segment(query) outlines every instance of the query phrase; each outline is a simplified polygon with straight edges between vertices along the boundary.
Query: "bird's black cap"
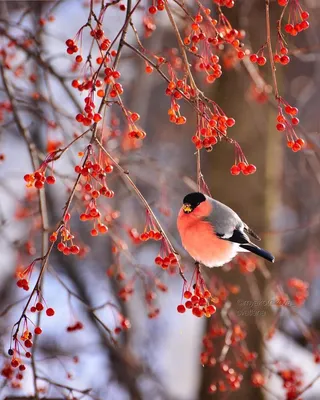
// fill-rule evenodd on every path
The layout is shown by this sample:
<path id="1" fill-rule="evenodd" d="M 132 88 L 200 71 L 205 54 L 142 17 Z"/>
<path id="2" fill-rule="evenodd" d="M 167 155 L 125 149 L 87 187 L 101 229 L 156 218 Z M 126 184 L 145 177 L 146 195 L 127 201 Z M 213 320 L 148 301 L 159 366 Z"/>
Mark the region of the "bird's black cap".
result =
<path id="1" fill-rule="evenodd" d="M 185 196 L 183 200 L 183 204 L 189 204 L 192 208 L 193 209 L 197 207 L 198 205 L 206 200 L 206 198 L 202 193 L 198 192 L 194 192 Z"/>

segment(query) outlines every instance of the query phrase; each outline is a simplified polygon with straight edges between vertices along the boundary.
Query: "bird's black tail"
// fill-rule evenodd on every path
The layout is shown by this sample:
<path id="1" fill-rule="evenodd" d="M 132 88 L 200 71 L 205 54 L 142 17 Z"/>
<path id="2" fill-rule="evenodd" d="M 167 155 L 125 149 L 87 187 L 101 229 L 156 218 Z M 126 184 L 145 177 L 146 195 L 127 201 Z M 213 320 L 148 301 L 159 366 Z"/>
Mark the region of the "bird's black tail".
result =
<path id="1" fill-rule="evenodd" d="M 241 244 L 240 247 L 253 253 L 273 263 L 275 260 L 274 256 L 272 254 L 265 250 L 253 244 Z"/>

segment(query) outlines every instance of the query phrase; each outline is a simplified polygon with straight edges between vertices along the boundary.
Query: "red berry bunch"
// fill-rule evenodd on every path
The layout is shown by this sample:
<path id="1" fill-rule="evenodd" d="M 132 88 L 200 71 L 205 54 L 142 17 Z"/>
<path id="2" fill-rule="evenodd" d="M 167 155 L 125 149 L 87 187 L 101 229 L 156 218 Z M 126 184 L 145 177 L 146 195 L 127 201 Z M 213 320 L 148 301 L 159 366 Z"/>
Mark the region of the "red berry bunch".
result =
<path id="1" fill-rule="evenodd" d="M 181 100 L 183 97 L 190 98 L 195 94 L 191 87 L 187 82 L 186 78 L 182 79 L 177 79 L 172 67 L 171 64 L 168 64 L 168 72 L 171 79 L 165 91 L 166 95 L 171 97 L 171 103 L 168 112 L 169 117 L 169 121 L 177 125 L 182 125 L 187 122 L 186 118 L 180 113 L 180 107 L 177 101 Z"/>
<path id="2" fill-rule="evenodd" d="M 265 56 L 264 55 L 264 51 L 266 47 L 266 45 L 263 45 L 258 51 L 257 53 L 254 53 L 250 55 L 250 61 L 255 64 L 255 63 L 259 65 L 259 66 L 263 66 L 266 64 L 267 60 Z"/>
<path id="3" fill-rule="evenodd" d="M 183 296 L 186 300 L 184 306 L 183 304 L 177 305 L 177 311 L 180 313 L 184 313 L 188 309 L 192 309 L 192 314 L 198 317 L 206 316 L 208 318 L 216 312 L 216 306 L 213 304 L 214 300 L 209 290 L 208 290 L 199 270 L 196 270 L 196 276 L 194 285 L 183 292 Z"/>
<path id="4" fill-rule="evenodd" d="M 297 117 L 298 109 L 289 105 L 284 99 L 280 98 L 279 100 L 277 122 L 276 129 L 280 132 L 285 132 L 287 139 L 287 146 L 294 152 L 300 151 L 305 144 L 303 139 L 298 137 L 295 131 L 294 127 L 298 125 L 300 121 Z"/>
<path id="5" fill-rule="evenodd" d="M 140 234 L 140 240 L 143 241 L 153 240 L 158 241 L 162 239 L 163 238 L 162 234 L 158 230 L 157 226 L 152 216 L 148 210 L 146 210 L 146 220 L 144 230 L 142 234 Z"/>
<path id="6" fill-rule="evenodd" d="M 299 0 L 289 0 L 283 5 L 289 8 L 288 22 L 284 28 L 286 33 L 292 36 L 297 36 L 298 33 L 309 28 L 309 22 L 307 21 L 309 17 L 309 13 L 306 11 L 304 11 L 299 3 Z"/>
<path id="7" fill-rule="evenodd" d="M 148 12 L 152 15 L 154 15 L 159 11 L 163 11 L 165 9 L 165 5 L 163 0 L 153 0 L 152 3 L 152 5 L 148 8 Z"/>
<path id="8" fill-rule="evenodd" d="M 134 281 L 130 281 L 123 287 L 118 291 L 118 296 L 121 300 L 125 302 L 129 301 L 132 296 L 134 292 Z M 120 274 L 117 274 L 116 278 L 119 282 L 119 280 L 124 280 L 125 276 L 124 274 L 120 272 Z"/>
<path id="9" fill-rule="evenodd" d="M 235 162 L 233 166 L 231 167 L 230 171 L 232 175 L 238 175 L 241 173 L 244 175 L 248 175 L 252 174 L 256 172 L 256 168 L 254 164 L 249 164 L 240 146 L 237 142 L 234 141 L 235 149 Z"/>
<path id="10" fill-rule="evenodd" d="M 290 57 L 288 55 L 289 50 L 288 49 L 284 41 L 280 32 L 278 32 L 278 36 L 277 45 L 276 51 L 274 55 L 274 61 L 275 63 L 279 63 L 283 65 L 287 65 L 290 61 Z"/>
<path id="11" fill-rule="evenodd" d="M 74 40 L 70 39 L 68 39 L 66 40 L 67 52 L 70 56 L 71 55 L 78 52 L 79 49 Z"/>
<path id="12" fill-rule="evenodd" d="M 221 6 L 226 6 L 228 8 L 232 8 L 235 4 L 235 0 L 214 0 L 214 3 L 217 4 L 217 5 L 223 7 Z"/>
<path id="13" fill-rule="evenodd" d="M 102 115 L 99 113 L 94 112 L 95 106 L 95 104 L 93 100 L 93 95 L 91 94 L 90 96 L 86 96 L 84 100 L 86 104 L 84 108 L 84 113 L 80 114 L 80 113 L 76 115 L 76 120 L 80 123 L 81 123 L 85 126 L 90 126 L 93 122 L 97 123 L 102 120 Z"/>
<path id="14" fill-rule="evenodd" d="M 128 227 L 127 226 L 126 231 L 129 237 L 133 243 L 133 244 L 137 244 L 136 245 L 141 243 L 140 235 L 137 229 Z M 154 233 L 156 233 L 155 231 Z"/>
<path id="15" fill-rule="evenodd" d="M 285 369 L 283 370 L 279 370 L 278 374 L 281 379 L 282 379 L 283 383 L 283 387 L 286 391 L 286 400 L 294 400 L 298 398 L 299 397 L 299 393 L 301 389 L 302 383 L 302 374 L 300 370 L 289 369 Z"/>
<path id="16" fill-rule="evenodd" d="M 253 386 L 257 387 L 261 387 L 265 385 L 266 384 L 266 380 L 264 376 L 261 372 L 258 371 L 254 371 L 251 376 L 251 382 Z"/>
<path id="17" fill-rule="evenodd" d="M 221 109 L 216 103 L 210 100 L 210 102 L 212 109 L 200 102 L 199 107 L 205 117 L 198 117 L 197 130 L 196 134 L 191 139 L 195 146 L 198 151 L 203 148 L 207 151 L 210 152 L 215 144 L 220 140 L 227 137 L 227 129 L 233 127 L 235 124 L 235 120 L 232 118 L 228 118 Z"/>
<path id="18" fill-rule="evenodd" d="M 75 172 L 81 175 L 81 189 L 83 194 L 82 198 L 87 205 L 84 213 L 80 214 L 80 220 L 84 222 L 87 221 L 94 221 L 94 226 L 91 232 L 91 236 L 97 236 L 100 234 L 104 234 L 108 232 L 108 228 L 102 221 L 102 216 L 97 205 L 98 199 L 102 196 L 109 198 L 114 197 L 114 192 L 108 187 L 106 178 L 108 174 L 112 173 L 113 167 L 103 155 L 100 151 L 97 159 L 91 147 L 91 145 L 88 149 L 89 156 L 83 166 L 77 165 L 75 168 Z M 85 154 L 81 153 L 78 155 L 82 156 Z"/>
<path id="19" fill-rule="evenodd" d="M 309 295 L 309 284 L 297 278 L 290 278 L 287 283 L 289 288 L 293 289 L 293 299 L 296 305 L 298 306 L 302 306 L 305 302 Z"/>
<path id="20" fill-rule="evenodd" d="M 176 271 L 176 267 L 178 264 L 178 259 L 176 255 L 172 252 L 168 243 L 166 239 L 162 237 L 162 240 L 159 254 L 155 259 L 155 264 L 160 266 L 163 270 L 168 270 L 169 274 L 174 274 Z"/>
<path id="21" fill-rule="evenodd" d="M 251 273 L 255 271 L 257 266 L 256 259 L 253 255 L 252 257 L 249 255 L 244 256 L 242 255 L 238 255 L 236 258 L 235 262 L 237 266 L 238 266 L 241 273 L 245 275 Z"/>
<path id="22" fill-rule="evenodd" d="M 114 329 L 114 333 L 117 334 L 121 333 L 123 331 L 129 330 L 131 328 L 131 324 L 130 320 L 124 317 L 123 315 L 119 314 L 119 325 Z"/>
<path id="23" fill-rule="evenodd" d="M 171 108 L 169 108 L 168 113 L 170 122 L 171 122 L 177 125 L 182 125 L 186 123 L 186 118 L 180 114 L 180 106 L 177 102 L 176 104 L 174 97 L 172 97 L 171 102 Z M 173 87 L 174 84 L 172 85 L 169 83 L 168 87 Z"/>
<path id="24" fill-rule="evenodd" d="M 175 254 L 171 252 L 170 252 L 165 256 L 164 257 L 159 255 L 155 258 L 155 264 L 160 266 L 162 269 L 167 270 L 169 267 L 171 270 L 171 267 L 176 267 L 176 266 L 178 262 L 177 258 Z"/>
<path id="25" fill-rule="evenodd" d="M 230 367 L 229 362 L 222 362 L 220 365 L 220 369 L 223 375 L 223 379 L 218 380 L 217 382 L 213 382 L 209 387 L 209 393 L 214 393 L 217 391 L 221 392 L 234 391 L 240 389 L 241 383 L 243 379 L 243 375 L 237 372 L 234 368 Z"/>
<path id="26" fill-rule="evenodd" d="M 15 379 L 14 370 L 10 363 L 6 361 L 3 366 L 1 370 L 1 376 L 5 378 L 6 380 L 10 381 L 14 379 L 14 377 Z"/>
<path id="27" fill-rule="evenodd" d="M 83 328 L 84 327 L 82 322 L 78 321 L 77 321 L 73 324 L 68 326 L 66 329 L 67 332 L 73 332 L 78 330 L 82 330 Z"/>
<path id="28" fill-rule="evenodd" d="M 59 150 L 57 150 L 48 154 L 38 170 L 31 174 L 28 174 L 24 175 L 24 180 L 26 183 L 26 187 L 29 188 L 34 187 L 38 189 L 42 189 L 43 188 L 45 183 L 49 184 L 50 185 L 54 184 L 56 181 L 55 177 L 52 174 L 46 177 L 45 174 L 49 163 L 54 161 L 55 157 L 56 157 Z M 51 168 L 53 172 L 53 164 Z"/>
<path id="29" fill-rule="evenodd" d="M 29 281 L 30 281 L 34 266 L 39 259 L 36 259 L 22 271 L 17 272 L 17 276 L 18 278 L 17 283 L 16 283 L 18 287 L 23 289 L 26 291 L 30 290 L 29 289 Z"/>

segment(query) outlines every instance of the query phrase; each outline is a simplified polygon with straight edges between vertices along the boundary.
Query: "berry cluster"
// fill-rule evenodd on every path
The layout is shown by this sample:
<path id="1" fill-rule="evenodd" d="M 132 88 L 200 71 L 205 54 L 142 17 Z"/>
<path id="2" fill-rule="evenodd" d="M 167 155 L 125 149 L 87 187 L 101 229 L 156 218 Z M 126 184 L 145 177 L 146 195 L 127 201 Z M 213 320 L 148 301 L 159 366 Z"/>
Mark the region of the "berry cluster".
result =
<path id="1" fill-rule="evenodd" d="M 265 385 L 266 381 L 266 380 L 264 376 L 261 372 L 258 371 L 254 371 L 251 376 L 251 382 L 254 387 L 263 387 Z"/>
<path id="2" fill-rule="evenodd" d="M 30 287 L 29 288 L 29 284 L 33 270 L 34 266 L 39 259 L 36 259 L 22 271 L 17 272 L 17 276 L 18 278 L 17 283 L 16 283 L 18 287 L 23 289 L 26 291 L 28 291 Z"/>
<path id="3" fill-rule="evenodd" d="M 205 283 L 198 269 L 196 269 L 195 274 L 196 274 L 195 283 L 194 285 L 183 292 L 183 296 L 186 300 L 185 305 L 181 304 L 177 306 L 177 311 L 180 313 L 185 313 L 186 309 L 192 309 L 192 314 L 198 317 L 206 316 L 208 318 L 216 312 L 216 306 L 213 304 L 215 301 L 210 292 L 207 288 Z"/>
<path id="4" fill-rule="evenodd" d="M 173 274 L 176 272 L 176 268 L 178 264 L 178 260 L 177 255 L 172 252 L 168 243 L 166 239 L 162 238 L 160 250 L 159 255 L 156 256 L 155 260 L 155 264 L 160 266 L 163 270 L 168 270 L 169 274 Z"/>
<path id="5" fill-rule="evenodd" d="M 165 5 L 163 0 L 153 0 L 152 3 L 153 3 L 149 8 L 148 10 L 151 15 L 155 15 L 158 11 L 163 11 L 165 9 Z"/>
<path id="6" fill-rule="evenodd" d="M 250 55 L 250 60 L 252 63 L 256 63 L 260 66 L 264 66 L 266 64 L 267 60 L 265 56 L 264 55 L 264 50 L 266 46 L 264 45 L 259 49 L 257 53 L 254 53 Z"/>
<path id="7" fill-rule="evenodd" d="M 101 195 L 108 198 L 114 197 L 114 192 L 110 190 L 107 184 L 106 178 L 108 174 L 112 173 L 113 167 L 106 159 L 100 151 L 97 160 L 91 146 L 88 148 L 88 157 L 83 166 L 77 165 L 75 168 L 75 172 L 81 175 L 82 180 L 81 187 L 83 194 L 83 200 L 88 203 L 85 212 L 80 214 L 80 220 L 84 222 L 87 221 L 93 221 L 94 225 L 93 229 L 91 231 L 91 236 L 97 236 L 100 234 L 104 234 L 108 232 L 108 228 L 102 221 L 102 215 L 98 208 L 97 202 Z M 78 155 L 82 156 L 85 154 L 81 153 Z"/>
<path id="8" fill-rule="evenodd" d="M 44 310 L 44 306 L 42 302 L 38 301 L 36 301 L 34 306 L 31 306 L 30 308 L 30 312 L 34 313 L 43 311 Z M 46 308 L 46 315 L 50 317 L 53 316 L 54 316 L 55 312 L 53 308 L 49 307 L 50 308 Z"/>
<path id="9" fill-rule="evenodd" d="M 293 299 L 296 305 L 298 306 L 302 306 L 305 302 L 309 295 L 309 287 L 308 283 L 301 280 L 297 278 L 292 278 L 288 280 L 288 287 L 292 289 L 294 293 L 293 294 Z"/>
<path id="10" fill-rule="evenodd" d="M 168 111 L 169 121 L 177 125 L 181 125 L 186 124 L 187 120 L 180 112 L 180 105 L 176 102 L 184 98 L 189 99 L 195 95 L 194 91 L 188 83 L 186 78 L 182 79 L 177 78 L 170 63 L 168 63 L 168 73 L 170 77 L 170 81 L 167 86 L 165 93 L 166 95 L 171 97 L 171 103 L 170 107 Z"/>
<path id="11" fill-rule="evenodd" d="M 148 210 L 146 210 L 146 220 L 144 229 L 143 233 L 139 236 L 140 241 L 144 241 L 153 240 L 157 241 L 162 240 L 163 237 L 161 231 L 160 233 L 155 222 L 152 216 Z"/>
<path id="12" fill-rule="evenodd" d="M 213 382 L 209 387 L 209 393 L 215 393 L 216 391 L 223 392 L 227 392 L 228 390 L 235 391 L 239 389 L 241 385 L 242 379 L 243 381 L 243 376 L 242 374 L 237 372 L 235 369 L 230 367 L 229 362 L 224 362 L 220 364 L 220 369 L 223 375 L 223 379 L 218 380 L 217 382 Z"/>
<path id="13" fill-rule="evenodd" d="M 226 6 L 228 8 L 232 8 L 235 4 L 235 0 L 214 0 L 214 3 L 221 7 L 224 6 Z"/>
<path id="14" fill-rule="evenodd" d="M 69 332 L 73 332 L 78 330 L 82 330 L 83 328 L 84 327 L 82 322 L 78 321 L 77 320 L 74 324 L 67 326 L 66 331 Z"/>
<path id="15" fill-rule="evenodd" d="M 298 0 L 287 0 L 285 6 L 289 6 L 289 11 L 288 22 L 284 28 L 286 33 L 292 36 L 297 36 L 301 32 L 309 28 L 309 22 L 307 21 L 309 17 L 309 13 L 303 10 Z M 280 1 L 282 0 L 277 0 Z"/>
<path id="16" fill-rule="evenodd" d="M 48 154 L 38 170 L 33 173 L 24 175 L 24 180 L 26 183 L 26 187 L 29 188 L 34 187 L 38 189 L 42 189 L 43 188 L 45 183 L 49 184 L 50 185 L 54 184 L 56 181 L 55 177 L 51 174 L 46 177 L 45 174 L 48 167 L 48 164 L 54 160 L 59 150 L 57 150 Z M 53 164 L 51 168 L 53 172 Z"/>
<path id="17" fill-rule="evenodd" d="M 282 379 L 283 383 L 283 387 L 286 391 L 286 400 L 294 400 L 298 398 L 299 397 L 299 393 L 301 389 L 302 383 L 302 375 L 300 370 L 288 369 L 283 369 L 285 370 L 280 370 L 278 373 L 279 377 Z"/>
<path id="18" fill-rule="evenodd" d="M 86 96 L 84 100 L 86 104 L 84 109 L 84 113 L 80 114 L 80 113 L 75 116 L 76 120 L 80 123 L 81 123 L 85 126 L 90 126 L 93 122 L 97 123 L 102 120 L 102 116 L 100 113 L 96 113 L 94 112 L 95 104 L 92 99 L 93 95 L 90 96 Z"/>
<path id="19" fill-rule="evenodd" d="M 67 53 L 70 55 L 71 55 L 78 52 L 79 49 L 77 45 L 76 45 L 74 40 L 70 39 L 69 38 L 66 42 L 67 49 Z"/>
<path id="20" fill-rule="evenodd" d="M 277 122 L 276 129 L 280 132 L 285 132 L 287 139 L 287 146 L 294 152 L 300 151 L 304 145 L 304 140 L 296 135 L 294 127 L 298 125 L 300 121 L 297 117 L 298 109 L 289 105 L 284 99 L 280 98 L 279 100 Z"/>
<path id="21" fill-rule="evenodd" d="M 204 116 L 198 117 L 197 130 L 196 134 L 191 139 L 195 146 L 198 151 L 203 148 L 207 151 L 210 152 L 215 144 L 227 136 L 227 129 L 233 127 L 235 124 L 235 120 L 232 118 L 228 118 L 217 104 L 210 100 L 213 109 L 211 109 L 200 102 L 199 107 L 201 111 Z"/>
<path id="22" fill-rule="evenodd" d="M 123 315 L 119 314 L 119 325 L 114 329 L 114 333 L 117 334 L 121 333 L 123 331 L 129 330 L 131 327 L 131 321 L 130 323 L 129 319 L 125 318 Z"/>
<path id="23" fill-rule="evenodd" d="M 85 248 L 81 248 L 77 245 L 74 244 L 74 236 L 71 232 L 70 221 L 71 215 L 68 211 L 64 217 L 63 222 L 64 220 L 64 225 L 57 231 L 52 232 L 49 238 L 50 242 L 54 243 L 58 240 L 58 235 L 60 232 L 60 241 L 57 246 L 58 251 L 62 253 L 67 256 L 72 255 L 78 255 L 83 256 L 85 253 Z"/>
<path id="24" fill-rule="evenodd" d="M 256 166 L 252 164 L 249 164 L 239 144 L 235 141 L 234 140 L 235 152 L 235 164 L 231 167 L 230 171 L 232 175 L 238 175 L 241 173 L 244 175 L 248 175 L 252 174 L 256 172 Z"/>

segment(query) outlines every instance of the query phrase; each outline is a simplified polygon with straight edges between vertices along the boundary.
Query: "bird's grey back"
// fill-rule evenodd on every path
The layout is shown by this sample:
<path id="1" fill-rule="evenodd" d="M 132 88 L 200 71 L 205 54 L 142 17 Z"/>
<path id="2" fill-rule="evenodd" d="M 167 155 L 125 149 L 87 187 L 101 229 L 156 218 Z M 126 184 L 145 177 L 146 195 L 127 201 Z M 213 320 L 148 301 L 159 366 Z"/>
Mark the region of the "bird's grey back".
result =
<path id="1" fill-rule="evenodd" d="M 207 200 L 212 204 L 212 211 L 208 219 L 214 227 L 216 233 L 222 235 L 227 238 L 232 236 L 234 230 L 237 229 L 243 231 L 244 224 L 238 215 L 229 207 L 222 203 L 207 196 L 206 195 Z"/>

